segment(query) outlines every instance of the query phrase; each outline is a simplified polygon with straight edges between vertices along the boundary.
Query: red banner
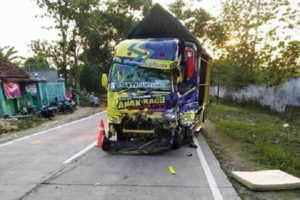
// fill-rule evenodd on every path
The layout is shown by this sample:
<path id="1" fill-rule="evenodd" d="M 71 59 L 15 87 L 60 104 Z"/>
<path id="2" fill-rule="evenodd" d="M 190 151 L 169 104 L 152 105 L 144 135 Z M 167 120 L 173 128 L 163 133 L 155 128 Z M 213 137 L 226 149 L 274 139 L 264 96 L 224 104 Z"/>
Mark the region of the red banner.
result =
<path id="1" fill-rule="evenodd" d="M 3 83 L 4 91 L 7 98 L 8 99 L 12 99 L 21 97 L 21 93 L 20 86 L 18 83 L 14 83 L 8 82 L 7 83 Z"/>

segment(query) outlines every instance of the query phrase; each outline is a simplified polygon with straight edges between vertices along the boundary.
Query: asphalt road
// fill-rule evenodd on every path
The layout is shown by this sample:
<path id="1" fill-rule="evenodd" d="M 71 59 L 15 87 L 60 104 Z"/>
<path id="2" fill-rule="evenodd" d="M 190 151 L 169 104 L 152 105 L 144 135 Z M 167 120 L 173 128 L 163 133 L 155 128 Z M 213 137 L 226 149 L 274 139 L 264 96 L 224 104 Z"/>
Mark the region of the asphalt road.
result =
<path id="1" fill-rule="evenodd" d="M 0 144 L 0 199 L 7 200 L 19 199 L 36 200 L 70 199 L 75 200 L 89 199 L 122 200 L 155 200 L 160 199 L 169 200 L 193 200 L 197 199 L 210 200 L 223 200 L 238 199 L 237 195 L 202 136 L 194 137 L 195 143 L 201 146 L 197 149 L 185 147 L 158 155 L 136 156 L 113 155 L 105 153 L 100 149 L 94 147 L 94 145 L 98 130 L 99 119 L 106 119 L 106 113 L 102 113 L 58 127 L 7 143 Z M 171 175 L 167 169 L 171 164 L 176 170 L 176 175 Z M 187 156 L 190 152 L 193 156 Z"/>

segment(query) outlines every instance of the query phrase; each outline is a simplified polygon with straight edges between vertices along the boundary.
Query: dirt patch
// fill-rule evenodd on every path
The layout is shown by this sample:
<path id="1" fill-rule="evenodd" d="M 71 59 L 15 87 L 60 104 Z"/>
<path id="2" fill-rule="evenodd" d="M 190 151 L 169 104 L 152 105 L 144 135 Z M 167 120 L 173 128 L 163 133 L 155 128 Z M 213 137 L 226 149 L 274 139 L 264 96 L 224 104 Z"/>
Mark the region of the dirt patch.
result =
<path id="1" fill-rule="evenodd" d="M 211 145 L 214 150 L 214 152 L 221 160 L 221 161 L 226 168 L 225 168 L 228 172 L 229 173 L 234 170 L 248 170 L 259 169 L 259 166 L 256 166 L 252 163 L 243 158 L 243 157 L 242 153 L 238 150 L 240 146 L 233 145 L 233 143 L 225 137 L 224 137 L 216 132 L 215 128 L 213 123 L 208 120 L 206 120 L 206 121 L 203 128 L 203 134 L 204 136 Z"/>
<path id="2" fill-rule="evenodd" d="M 86 107 L 78 107 L 76 111 L 75 112 L 71 114 L 61 115 L 57 115 L 51 120 L 43 119 L 43 123 L 40 125 L 36 126 L 36 127 L 21 131 L 4 133 L 0 135 L 0 143 L 6 142 L 14 139 L 28 135 L 51 128 L 76 120 L 86 117 L 87 117 L 102 111 L 106 109 L 103 107 L 96 108 Z M 0 127 L 4 128 L 9 129 L 13 128 L 9 122 L 10 121 L 1 120 L 0 123 Z"/>

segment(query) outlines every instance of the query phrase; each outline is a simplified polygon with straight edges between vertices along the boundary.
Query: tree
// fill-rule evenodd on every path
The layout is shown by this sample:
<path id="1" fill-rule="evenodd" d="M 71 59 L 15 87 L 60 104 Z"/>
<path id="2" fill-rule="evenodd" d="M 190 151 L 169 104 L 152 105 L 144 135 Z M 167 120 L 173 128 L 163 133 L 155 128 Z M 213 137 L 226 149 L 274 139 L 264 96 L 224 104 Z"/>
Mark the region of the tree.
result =
<path id="1" fill-rule="evenodd" d="M 151 0 L 141 1 L 136 1 L 120 0 L 118 1 L 99 1 L 99 5 L 98 9 L 92 9 L 86 12 L 79 12 L 75 14 L 76 27 L 78 28 L 78 32 L 83 42 L 83 52 L 79 58 L 85 63 L 80 76 L 80 83 L 81 87 L 85 88 L 89 91 L 100 91 L 100 75 L 105 72 L 108 72 L 110 63 L 112 59 L 115 44 L 124 39 L 138 21 L 141 16 L 148 10 L 151 5 Z M 100 5 L 105 4 L 105 7 Z"/>
<path id="2" fill-rule="evenodd" d="M 78 54 L 79 54 L 77 38 L 77 33 L 76 29 L 72 23 L 72 17 L 75 10 L 81 8 L 80 6 L 87 5 L 92 2 L 95 2 L 95 0 L 77 1 L 79 0 L 36 0 L 37 4 L 40 8 L 45 8 L 47 12 L 40 17 L 48 17 L 54 19 L 55 27 L 47 27 L 47 29 L 55 29 L 58 31 L 58 35 L 59 39 L 51 44 L 37 40 L 38 41 L 33 41 L 32 46 L 33 51 L 38 54 L 43 54 L 48 57 L 51 63 L 55 64 L 60 73 L 61 73 L 67 82 L 68 78 L 68 74 L 67 70 L 73 66 L 78 64 Z"/>
<path id="3" fill-rule="evenodd" d="M 290 43 L 285 41 L 291 41 L 291 34 L 286 34 L 286 30 L 294 29 L 296 32 L 299 27 L 300 22 L 297 22 L 297 16 L 300 11 L 299 7 L 292 9 L 288 0 L 277 0 L 273 1 L 261 0 L 257 1 L 237 0 L 229 0 L 223 2 L 223 9 L 222 13 L 223 21 L 226 33 L 230 39 L 228 43 L 225 45 L 226 53 L 225 57 L 241 64 L 240 71 L 250 70 L 254 76 L 249 83 L 261 83 L 269 85 L 278 84 L 286 79 L 285 76 L 293 77 L 291 72 L 294 72 L 295 65 L 291 64 L 290 59 L 294 60 L 294 56 L 286 51 L 291 48 L 296 52 L 300 50 L 296 48 L 293 48 L 296 43 Z M 269 78 L 261 78 L 269 75 Z M 262 76 L 262 72 L 267 73 Z M 273 59 L 274 55 L 277 59 Z"/>
<path id="4" fill-rule="evenodd" d="M 80 78 L 82 71 L 84 67 L 84 65 L 74 65 L 70 70 L 70 82 L 72 83 L 71 85 L 75 87 L 78 90 L 80 90 Z M 87 76 L 86 78 L 88 78 Z M 86 88 L 85 86 L 84 88 Z"/>
<path id="5" fill-rule="evenodd" d="M 209 46 L 211 50 L 216 50 L 220 48 L 224 43 L 227 39 L 224 28 L 222 24 L 218 19 L 214 17 L 205 10 L 201 8 L 198 8 L 194 6 L 188 5 L 189 1 L 183 0 L 176 0 L 175 2 L 169 5 L 170 10 L 177 18 L 183 22 L 185 26 L 189 29 L 192 34 L 200 40 L 200 42 L 205 43 Z"/>
<path id="6" fill-rule="evenodd" d="M 194 6 L 193 1 L 183 0 L 177 0 L 170 5 L 170 9 L 188 28 L 203 43 L 209 44 L 210 50 L 215 50 L 214 55 L 218 58 L 212 63 L 213 75 L 212 79 L 215 84 L 221 84 L 232 89 L 238 89 L 251 84 L 264 84 L 269 86 L 278 84 L 288 79 L 299 75 L 300 50 L 299 47 L 299 41 L 292 37 L 293 32 L 297 39 L 297 33 L 300 27 L 299 15 L 300 11 L 300 5 L 287 0 L 276 0 L 272 1 L 266 0 L 251 1 L 245 0 L 227 0 L 222 1 L 222 12 L 220 16 L 215 18 L 205 11 Z M 192 6 L 187 5 L 192 3 Z"/>
<path id="7" fill-rule="evenodd" d="M 100 67 L 98 67 L 91 65 L 84 65 L 80 74 L 80 86 L 81 88 L 85 88 L 88 92 L 95 92 L 100 93 L 101 89 L 100 80 L 100 76 L 101 72 Z"/>
<path id="8" fill-rule="evenodd" d="M 16 56 L 16 55 L 18 51 L 14 49 L 16 48 L 14 47 L 6 46 L 4 47 L 0 47 L 0 57 L 1 59 L 6 61 L 13 62 L 17 59 L 19 58 L 23 59 L 22 57 L 18 56 Z"/>
<path id="9" fill-rule="evenodd" d="M 59 31 L 59 40 L 55 42 L 51 43 L 39 41 L 32 42 L 32 49 L 37 53 L 39 52 L 46 55 L 50 61 L 55 65 L 67 80 L 68 74 L 67 68 L 71 69 L 75 66 L 80 66 L 82 62 L 85 64 L 81 72 L 93 70 L 83 70 L 87 66 L 98 68 L 94 72 L 98 71 L 100 67 L 107 71 L 113 54 L 113 48 L 116 43 L 125 38 L 127 34 L 151 5 L 151 0 L 141 1 L 143 0 L 119 0 L 115 1 L 101 0 L 56 0 L 52 1 L 48 0 L 36 0 L 39 6 L 47 10 L 46 16 L 54 19 L 56 24 L 55 28 Z M 92 83 L 99 84 L 99 81 Z M 75 77 L 70 78 L 74 80 Z"/>
<path id="10" fill-rule="evenodd" d="M 258 75 L 257 79 L 258 83 L 263 84 L 270 86 L 278 85 L 283 82 L 291 78 L 298 77 L 300 76 L 300 41 L 294 41 L 296 40 L 288 42 L 281 42 L 276 48 L 278 54 L 264 53 L 262 54 L 261 59 L 264 61 L 265 65 L 259 69 L 257 75 Z M 270 49 L 269 52 L 273 52 L 272 47 L 266 46 L 263 50 Z"/>
<path id="11" fill-rule="evenodd" d="M 130 31 L 139 20 L 139 17 L 141 17 L 151 5 L 151 0 L 142 1 L 142 0 L 133 1 L 125 0 L 120 0 L 116 1 L 99 1 L 99 5 L 97 9 L 92 9 L 88 12 L 78 12 L 75 16 L 76 25 L 78 28 L 80 36 L 83 38 L 83 55 L 82 53 L 81 58 L 85 63 L 89 63 L 104 67 L 106 71 L 107 70 L 113 54 L 113 49 L 114 45 L 125 38 Z"/>
<path id="12" fill-rule="evenodd" d="M 223 86 L 231 90 L 235 90 L 247 86 L 245 83 L 247 83 L 251 82 L 254 75 L 249 73 L 255 73 L 251 70 L 246 68 L 245 70 L 249 70 L 247 71 L 242 71 L 239 69 L 243 68 L 240 63 L 232 61 L 233 60 L 227 59 L 216 59 L 212 64 L 212 77 L 213 77 L 212 81 L 212 85 Z"/>
<path id="13" fill-rule="evenodd" d="M 300 25 L 297 16 L 300 11 L 299 6 L 292 9 L 289 1 L 283 0 L 268 1 L 266 0 L 253 1 L 241 0 L 228 0 L 222 2 L 222 12 L 220 20 L 228 40 L 219 46 L 223 52 L 220 59 L 214 63 L 219 63 L 228 60 L 227 65 L 233 64 L 231 67 L 220 65 L 224 67 L 227 75 L 237 87 L 233 88 L 240 88 L 250 84 L 265 84 L 269 86 L 278 84 L 290 78 L 294 77 L 298 74 L 297 69 L 299 65 L 295 64 L 300 51 L 297 47 L 297 41 L 292 42 L 291 34 L 286 33 L 292 33 L 291 29 L 296 32 Z M 232 87 L 229 83 L 224 83 L 225 86 Z M 237 76 L 240 81 L 234 81 Z"/>
<path id="14" fill-rule="evenodd" d="M 37 56 L 30 57 L 26 59 L 24 63 L 24 67 L 28 69 L 29 70 L 45 69 L 49 69 L 50 68 L 49 61 L 48 63 L 47 59 L 40 55 L 35 55 Z"/>

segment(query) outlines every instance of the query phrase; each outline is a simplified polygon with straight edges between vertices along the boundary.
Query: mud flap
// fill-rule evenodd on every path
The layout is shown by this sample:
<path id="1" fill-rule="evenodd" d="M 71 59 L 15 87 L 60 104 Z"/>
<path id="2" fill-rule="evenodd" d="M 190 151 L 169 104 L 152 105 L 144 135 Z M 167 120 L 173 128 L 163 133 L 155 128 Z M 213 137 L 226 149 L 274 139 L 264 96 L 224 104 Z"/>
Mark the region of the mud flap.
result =
<path id="1" fill-rule="evenodd" d="M 110 140 L 105 137 L 103 143 L 102 149 L 105 151 L 113 153 L 128 154 L 154 154 L 163 152 L 171 149 L 172 145 L 171 142 L 171 138 L 167 138 L 155 139 L 152 140 L 147 142 L 135 141 L 114 141 Z"/>

